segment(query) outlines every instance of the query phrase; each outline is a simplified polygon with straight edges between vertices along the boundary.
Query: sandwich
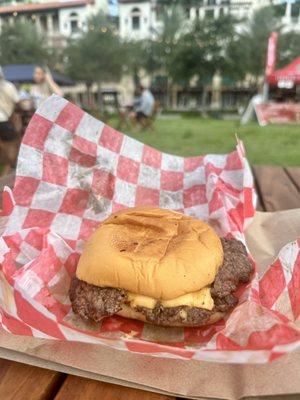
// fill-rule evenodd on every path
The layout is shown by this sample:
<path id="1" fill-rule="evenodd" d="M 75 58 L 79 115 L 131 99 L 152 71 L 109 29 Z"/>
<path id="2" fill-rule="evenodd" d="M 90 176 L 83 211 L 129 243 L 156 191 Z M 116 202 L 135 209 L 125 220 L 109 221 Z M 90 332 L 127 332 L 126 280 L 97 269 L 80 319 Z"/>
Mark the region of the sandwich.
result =
<path id="1" fill-rule="evenodd" d="M 214 323 L 222 318 L 237 305 L 238 301 L 235 293 L 239 286 L 248 282 L 252 272 L 252 266 L 243 243 L 234 239 L 220 238 L 208 224 L 200 220 L 174 211 L 152 207 L 138 207 L 122 210 L 109 216 L 95 231 L 87 241 L 77 267 L 76 276 L 72 279 L 69 294 L 73 311 L 85 320 L 98 322 L 106 317 L 114 315 L 135 319 L 162 326 L 200 326 Z"/>

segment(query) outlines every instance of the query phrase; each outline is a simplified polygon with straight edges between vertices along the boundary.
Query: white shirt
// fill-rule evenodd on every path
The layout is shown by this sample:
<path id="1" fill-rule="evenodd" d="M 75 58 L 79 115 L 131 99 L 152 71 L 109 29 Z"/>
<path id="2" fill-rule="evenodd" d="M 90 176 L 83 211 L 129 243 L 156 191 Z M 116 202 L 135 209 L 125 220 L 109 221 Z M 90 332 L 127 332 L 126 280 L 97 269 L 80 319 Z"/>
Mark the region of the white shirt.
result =
<path id="1" fill-rule="evenodd" d="M 40 84 L 32 85 L 30 90 L 30 94 L 33 99 L 34 103 L 36 109 L 41 105 L 43 101 L 49 97 L 52 93 L 50 88 L 48 84 L 47 83 L 44 83 Z"/>
<path id="2" fill-rule="evenodd" d="M 15 106 L 19 101 L 19 96 L 16 87 L 10 82 L 0 79 L 0 122 L 4 122 L 8 121 L 13 113 Z"/>
<path id="3" fill-rule="evenodd" d="M 151 92 L 147 89 L 143 91 L 141 95 L 141 101 L 138 107 L 137 106 L 137 111 L 139 111 L 143 113 L 144 115 L 149 116 L 153 113 L 154 98 Z"/>

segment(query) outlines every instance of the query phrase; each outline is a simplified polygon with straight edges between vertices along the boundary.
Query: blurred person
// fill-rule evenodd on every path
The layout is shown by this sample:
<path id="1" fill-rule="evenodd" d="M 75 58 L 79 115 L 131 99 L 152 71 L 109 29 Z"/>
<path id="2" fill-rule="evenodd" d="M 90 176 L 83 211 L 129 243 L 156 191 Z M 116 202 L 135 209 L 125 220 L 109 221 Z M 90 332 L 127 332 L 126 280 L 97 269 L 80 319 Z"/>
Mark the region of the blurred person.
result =
<path id="1" fill-rule="evenodd" d="M 27 85 L 21 85 L 17 83 L 15 85 L 18 91 L 19 96 L 19 100 L 18 113 L 20 128 L 19 130 L 21 138 L 23 136 L 31 118 L 32 118 L 33 115 L 35 110 L 35 105 L 32 96 L 31 96 L 29 91 Z"/>
<path id="2" fill-rule="evenodd" d="M 54 93 L 62 97 L 62 92 L 58 85 L 55 82 L 49 69 L 45 67 L 40 66 L 36 66 L 34 71 L 34 75 L 33 77 L 36 84 L 31 87 L 30 93 L 33 99 L 36 108 L 38 108 L 43 101 L 47 98 Z"/>
<path id="3" fill-rule="evenodd" d="M 18 92 L 14 84 L 5 80 L 3 72 L 0 66 L 0 144 L 1 162 L 4 166 L 2 174 L 8 173 L 15 165 L 17 157 L 19 139 L 18 141 L 17 122 L 15 116 L 15 112 L 20 100 Z"/>
<path id="4" fill-rule="evenodd" d="M 136 88 L 134 92 L 132 104 L 132 110 L 136 111 L 141 105 L 141 100 L 142 102 L 141 95 L 142 93 L 140 88 Z"/>
<path id="5" fill-rule="evenodd" d="M 15 83 L 15 86 L 18 92 L 19 97 L 20 101 L 26 100 L 30 100 L 31 98 L 31 96 L 29 92 L 26 87 L 22 85 L 19 83 Z"/>
<path id="6" fill-rule="evenodd" d="M 25 85 L 23 85 L 23 86 L 17 83 L 15 85 L 18 92 L 19 98 L 19 107 L 20 113 L 25 112 L 31 112 L 33 115 L 34 111 L 34 102 L 32 97 L 29 91 Z"/>
<path id="7" fill-rule="evenodd" d="M 152 115 L 154 107 L 155 100 L 153 95 L 150 90 L 146 88 L 142 85 L 139 85 L 136 91 L 136 95 L 134 103 L 134 111 L 130 115 L 130 119 L 134 128 L 138 123 L 143 127 L 141 128 L 146 128 L 148 124 L 148 121 Z"/>

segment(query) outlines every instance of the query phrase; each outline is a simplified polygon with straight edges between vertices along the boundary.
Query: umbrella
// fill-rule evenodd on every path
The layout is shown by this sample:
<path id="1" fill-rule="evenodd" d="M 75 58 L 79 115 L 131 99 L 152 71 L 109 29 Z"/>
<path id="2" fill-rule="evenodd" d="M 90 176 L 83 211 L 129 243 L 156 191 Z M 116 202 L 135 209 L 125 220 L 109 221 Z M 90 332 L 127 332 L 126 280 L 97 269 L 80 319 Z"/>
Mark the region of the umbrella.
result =
<path id="1" fill-rule="evenodd" d="M 300 56 L 293 61 L 288 65 L 281 69 L 274 71 L 268 78 L 268 80 L 269 84 L 273 85 L 282 86 L 282 85 L 290 83 L 291 87 L 300 84 Z"/>
<path id="2" fill-rule="evenodd" d="M 35 67 L 38 65 L 34 64 L 9 64 L 2 67 L 3 73 L 6 80 L 16 83 L 34 83 L 33 76 Z M 58 72 L 51 71 L 54 81 L 58 84 L 62 86 L 70 86 L 75 83 L 68 77 L 62 74 L 56 73 Z"/>

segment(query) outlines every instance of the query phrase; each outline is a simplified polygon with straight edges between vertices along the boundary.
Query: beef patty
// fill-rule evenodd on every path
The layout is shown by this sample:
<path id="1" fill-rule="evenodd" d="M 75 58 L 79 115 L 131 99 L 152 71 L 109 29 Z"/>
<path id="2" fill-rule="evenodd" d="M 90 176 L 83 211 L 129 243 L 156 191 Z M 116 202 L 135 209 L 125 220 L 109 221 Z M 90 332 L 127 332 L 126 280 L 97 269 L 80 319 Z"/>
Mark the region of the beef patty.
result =
<path id="1" fill-rule="evenodd" d="M 160 325 L 169 325 L 181 323 L 192 326 L 205 324 L 215 312 L 227 312 L 237 304 L 238 300 L 233 294 L 236 290 L 239 284 L 248 282 L 250 278 L 252 267 L 247 255 L 245 247 L 241 242 L 234 239 L 222 239 L 221 240 L 224 252 L 224 258 L 222 266 L 220 267 L 215 279 L 211 286 L 211 294 L 214 300 L 214 307 L 212 311 L 194 307 L 183 306 L 173 307 L 163 307 L 159 301 L 157 303 L 154 309 L 142 307 L 137 307 L 136 310 L 142 313 L 149 322 Z M 99 322 L 103 317 L 110 316 L 121 310 L 122 304 L 126 303 L 126 291 L 121 289 L 111 288 L 102 288 L 89 284 L 74 277 L 72 280 L 69 293 L 73 311 L 85 319 L 90 319 L 94 321 Z"/>

